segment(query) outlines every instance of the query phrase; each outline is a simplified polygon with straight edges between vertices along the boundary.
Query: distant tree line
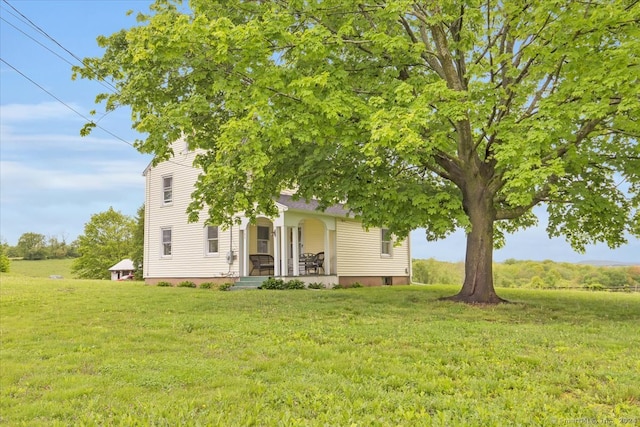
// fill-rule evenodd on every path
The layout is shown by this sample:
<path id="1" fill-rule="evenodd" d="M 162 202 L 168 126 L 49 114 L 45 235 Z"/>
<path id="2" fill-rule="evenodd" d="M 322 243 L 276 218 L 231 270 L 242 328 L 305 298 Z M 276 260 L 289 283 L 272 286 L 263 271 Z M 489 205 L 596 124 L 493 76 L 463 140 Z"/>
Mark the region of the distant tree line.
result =
<path id="1" fill-rule="evenodd" d="M 626 266 L 614 267 L 596 266 L 584 264 L 560 263 L 549 261 L 520 261 L 513 259 L 509 259 L 502 263 L 495 263 L 493 268 L 495 284 L 499 287 L 537 288 L 541 289 L 568 288 L 631 290 L 640 291 L 640 266 Z M 464 276 L 464 262 L 453 263 L 438 261 L 434 259 L 413 259 L 413 281 L 417 283 L 434 284 L 460 284 Z"/>
<path id="2" fill-rule="evenodd" d="M 12 246 L 3 241 L 0 246 L 0 271 L 4 272 L 9 271 L 10 266 L 9 259 L 39 260 L 50 259 L 75 258 L 72 267 L 72 271 L 78 278 L 101 279 L 108 279 L 110 275 L 109 268 L 125 258 L 130 258 L 138 268 L 136 272 L 136 279 L 142 279 L 142 270 L 144 234 L 144 205 L 139 208 L 135 218 L 125 215 L 111 207 L 106 211 L 92 215 L 89 221 L 84 225 L 84 233 L 71 243 L 67 243 L 66 237 L 48 236 L 33 232 L 24 233 L 20 237 L 16 245 Z"/>
<path id="3" fill-rule="evenodd" d="M 33 232 L 28 232 L 21 235 L 16 245 L 12 246 L 5 242 L 2 243 L 3 253 L 9 258 L 21 258 L 27 260 L 58 259 L 78 257 L 77 247 L 78 248 L 77 240 L 69 243 L 64 235 L 60 236 L 48 236 Z"/>

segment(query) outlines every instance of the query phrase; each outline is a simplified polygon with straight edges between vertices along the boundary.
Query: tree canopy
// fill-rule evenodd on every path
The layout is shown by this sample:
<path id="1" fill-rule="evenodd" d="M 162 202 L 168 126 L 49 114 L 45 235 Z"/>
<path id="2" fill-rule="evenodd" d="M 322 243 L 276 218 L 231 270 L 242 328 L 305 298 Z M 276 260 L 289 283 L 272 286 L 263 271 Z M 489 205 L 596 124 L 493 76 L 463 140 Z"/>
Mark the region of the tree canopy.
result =
<path id="1" fill-rule="evenodd" d="M 21 234 L 16 246 L 19 256 L 20 256 L 27 260 L 39 260 L 47 258 L 47 252 L 46 237 L 42 234 L 31 232 Z"/>
<path id="2" fill-rule="evenodd" d="M 140 25 L 97 40 L 106 50 L 101 58 L 88 58 L 74 73 L 88 79 L 113 79 L 118 92 L 97 95 L 108 111 L 124 104 L 132 108 L 133 127 L 147 136 L 136 147 L 162 161 L 171 157 L 171 142 L 183 137 L 192 149 L 204 149 L 195 162 L 202 170 L 189 211 L 193 220 L 205 209 L 213 223 L 229 224 L 237 212 L 274 214 L 273 198 L 286 188 L 295 188 L 302 199 L 319 198 L 322 208 L 342 201 L 367 225 L 385 225 L 402 238 L 416 227 L 425 227 L 428 239 L 438 239 L 461 227 L 467 230 L 465 281 L 457 300 L 486 303 L 501 301 L 494 292 L 491 266 L 493 248 L 503 243 L 505 234 L 537 223 L 531 208 L 545 203 L 549 215 L 548 234 L 565 237 L 578 251 L 594 241 L 607 241 L 612 248 L 625 243 L 627 235 L 640 235 L 640 151 L 637 141 L 640 130 L 640 3 L 635 0 L 587 1 L 470 0 L 365 2 L 280 0 L 271 2 L 191 0 L 187 8 L 169 0 L 156 0 L 148 14 L 139 14 Z"/>
<path id="3" fill-rule="evenodd" d="M 2 243 L 5 248 L 5 252 L 8 257 L 21 257 L 26 260 L 57 259 L 77 256 L 77 242 L 67 243 L 64 233 L 59 237 L 55 235 L 46 236 L 42 234 L 33 232 L 28 232 L 21 235 L 16 246 L 11 246 L 7 243 Z"/>
<path id="4" fill-rule="evenodd" d="M 4 243 L 5 242 L 0 242 L 0 272 L 9 272 L 10 270 L 10 261 L 7 255 L 8 244 Z"/>
<path id="5" fill-rule="evenodd" d="M 84 233 L 78 237 L 78 251 L 80 255 L 72 264 L 72 272 L 80 278 L 105 279 L 110 278 L 109 268 L 123 259 L 128 258 L 133 251 L 133 237 L 136 225 L 134 220 L 110 207 L 107 211 L 92 215 L 90 221 L 84 225 Z"/>

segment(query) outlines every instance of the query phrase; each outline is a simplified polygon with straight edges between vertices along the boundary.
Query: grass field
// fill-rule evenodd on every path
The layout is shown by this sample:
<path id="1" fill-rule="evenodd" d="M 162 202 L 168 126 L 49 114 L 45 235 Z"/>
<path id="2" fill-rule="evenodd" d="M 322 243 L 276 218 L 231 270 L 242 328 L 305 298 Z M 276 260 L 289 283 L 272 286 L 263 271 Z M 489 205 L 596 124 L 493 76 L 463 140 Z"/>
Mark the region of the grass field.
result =
<path id="1" fill-rule="evenodd" d="M 475 307 L 437 300 L 456 291 L 457 287 L 419 286 L 310 291 L 250 291 L 224 292 L 198 289 L 149 287 L 138 283 L 27 278 L 12 274 L 0 276 L 0 425 L 90 425 L 351 426 L 413 426 L 582 425 L 587 424 L 640 425 L 640 294 L 569 291 L 500 290 L 501 295 L 516 303 L 494 307 Z"/>
<path id="2" fill-rule="evenodd" d="M 16 275 L 23 275 L 29 277 L 48 277 L 51 275 L 63 276 L 65 278 L 73 278 L 71 271 L 71 266 L 74 259 L 51 259 L 47 260 L 39 260 L 35 261 L 31 260 L 11 260 L 10 268 L 10 272 Z"/>

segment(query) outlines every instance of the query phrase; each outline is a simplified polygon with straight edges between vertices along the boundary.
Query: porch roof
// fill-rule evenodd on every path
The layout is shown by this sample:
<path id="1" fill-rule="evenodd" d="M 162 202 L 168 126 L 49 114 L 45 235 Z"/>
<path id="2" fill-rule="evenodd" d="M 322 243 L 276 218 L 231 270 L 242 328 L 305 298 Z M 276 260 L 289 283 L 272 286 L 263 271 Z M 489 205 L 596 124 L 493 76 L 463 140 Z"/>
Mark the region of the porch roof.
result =
<path id="1" fill-rule="evenodd" d="M 133 261 L 129 259 L 124 259 L 119 262 L 107 270 L 112 271 L 124 271 L 135 270 Z"/>
<path id="2" fill-rule="evenodd" d="M 337 204 L 329 207 L 323 211 L 318 208 L 319 204 L 317 200 L 313 200 L 308 201 L 302 200 L 293 200 L 293 196 L 289 195 L 281 194 L 277 200 L 278 203 L 291 209 L 307 211 L 321 212 L 335 216 L 342 216 L 344 217 L 349 216 L 350 211 L 341 204 Z"/>

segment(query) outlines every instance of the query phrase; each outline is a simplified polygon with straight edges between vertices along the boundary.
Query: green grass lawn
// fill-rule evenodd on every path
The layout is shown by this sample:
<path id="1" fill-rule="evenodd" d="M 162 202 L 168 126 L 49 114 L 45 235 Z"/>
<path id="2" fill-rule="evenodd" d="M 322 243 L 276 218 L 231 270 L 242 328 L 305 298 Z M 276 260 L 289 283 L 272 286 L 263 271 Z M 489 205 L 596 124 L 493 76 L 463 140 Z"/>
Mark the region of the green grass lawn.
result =
<path id="1" fill-rule="evenodd" d="M 71 267 L 73 259 L 50 259 L 46 260 L 11 260 L 10 268 L 10 272 L 16 275 L 22 275 L 30 277 L 48 277 L 52 275 L 62 276 L 65 278 L 72 278 Z"/>
<path id="2" fill-rule="evenodd" d="M 612 425 L 640 425 L 640 294 L 503 289 L 498 293 L 516 303 L 494 307 L 475 307 L 436 300 L 457 291 L 456 287 L 420 286 L 311 291 L 250 291 L 224 292 L 198 289 L 150 287 L 139 283 L 28 278 L 2 274 L 0 288 L 0 425 L 90 425 L 351 426 L 416 426 L 578 425 L 597 422 Z"/>

